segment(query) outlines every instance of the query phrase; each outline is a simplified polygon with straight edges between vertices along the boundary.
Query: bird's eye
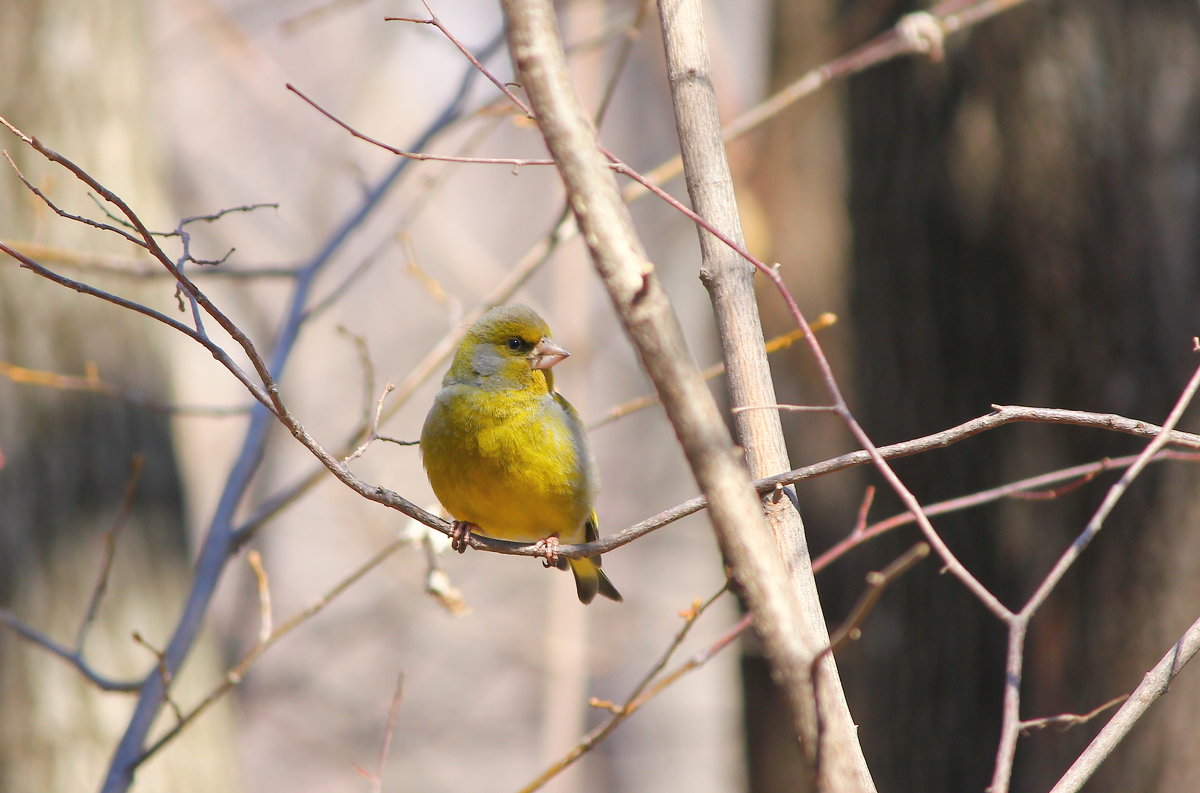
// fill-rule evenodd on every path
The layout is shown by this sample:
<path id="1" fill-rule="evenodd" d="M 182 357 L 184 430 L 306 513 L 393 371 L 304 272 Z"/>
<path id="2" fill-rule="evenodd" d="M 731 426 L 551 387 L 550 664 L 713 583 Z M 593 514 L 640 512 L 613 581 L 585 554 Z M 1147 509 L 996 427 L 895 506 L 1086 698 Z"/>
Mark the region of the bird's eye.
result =
<path id="1" fill-rule="evenodd" d="M 509 350 L 514 351 L 519 351 L 523 348 L 524 344 L 522 340 L 516 337 L 512 337 L 507 340 L 506 345 Z"/>

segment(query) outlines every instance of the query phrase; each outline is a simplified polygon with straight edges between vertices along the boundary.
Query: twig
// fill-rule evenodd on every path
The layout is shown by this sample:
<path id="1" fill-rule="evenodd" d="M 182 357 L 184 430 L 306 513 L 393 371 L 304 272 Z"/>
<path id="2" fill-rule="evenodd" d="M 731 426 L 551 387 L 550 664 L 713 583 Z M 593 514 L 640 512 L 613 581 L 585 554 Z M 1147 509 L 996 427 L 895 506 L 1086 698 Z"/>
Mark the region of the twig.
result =
<path id="1" fill-rule="evenodd" d="M 375 774 L 371 775 L 372 789 L 375 793 L 381 793 L 384 768 L 390 752 L 392 742 L 398 721 L 399 712 L 403 699 L 403 689 L 405 676 L 402 672 L 398 674 L 388 713 L 382 744 L 378 755 Z"/>
<path id="2" fill-rule="evenodd" d="M 272 609 L 268 576 L 262 563 L 261 554 L 256 550 L 251 549 L 247 554 L 247 561 L 255 576 L 256 586 L 260 607 L 260 625 L 258 639 L 260 644 L 265 643 L 270 637 L 272 633 Z"/>
<path id="3" fill-rule="evenodd" d="M 600 417 L 588 423 L 587 427 L 589 431 L 601 428 L 616 420 L 659 403 L 658 394 L 647 394 L 611 408 Z M 768 355 L 791 346 L 794 342 L 802 338 L 804 334 L 803 329 L 795 329 L 772 339 L 765 344 L 765 349 Z M 837 319 L 836 315 L 826 312 L 813 321 L 812 326 L 813 331 L 822 330 L 836 323 Z M 721 362 L 701 370 L 701 376 L 706 380 L 710 380 L 725 373 L 725 364 Z"/>
<path id="4" fill-rule="evenodd" d="M 513 158 L 496 157 L 492 158 L 451 155 L 442 155 L 404 150 L 393 146 L 358 130 L 323 107 L 289 82 L 285 87 L 324 116 L 345 130 L 352 136 L 411 161 L 429 161 L 450 162 L 466 164 L 480 164 L 507 165 L 517 169 L 527 166 L 541 166 L 554 165 L 553 160 L 547 159 Z"/>
<path id="5" fill-rule="evenodd" d="M 612 714 L 611 718 L 591 731 L 574 747 L 535 778 L 520 789 L 517 793 L 532 793 L 540 788 L 602 742 L 622 723 L 636 712 L 643 705 L 680 678 L 686 672 L 699 667 L 728 644 L 740 631 L 733 632 L 733 636 L 727 634 L 709 649 L 702 660 L 696 657 L 655 683 L 656 679 L 672 658 L 698 620 L 727 590 L 727 586 L 723 586 L 705 601 L 695 603 L 683 613 L 684 623 L 652 667 L 620 705 L 593 700 L 592 705 L 606 710 Z"/>
<path id="6" fill-rule="evenodd" d="M 1087 723 L 1106 711 L 1128 700 L 1129 694 L 1121 694 L 1083 714 L 1059 714 L 1054 716 L 1023 720 L 1020 724 L 1022 735 L 1029 735 L 1032 731 L 1054 726 L 1064 730 Z"/>
<path id="7" fill-rule="evenodd" d="M 809 674 L 812 686 L 812 694 L 816 704 L 814 712 L 817 721 L 814 754 L 815 773 L 818 779 L 828 779 L 826 767 L 830 760 L 830 745 L 827 721 L 828 708 L 822 707 L 824 689 L 837 696 L 838 692 L 829 688 L 837 682 L 836 678 L 831 679 L 833 667 L 827 667 L 825 660 L 849 641 L 858 639 L 861 635 L 861 626 L 878 601 L 886 587 L 930 554 L 930 547 L 926 542 L 916 544 L 882 570 L 869 572 L 866 576 L 867 586 L 849 615 L 837 629 L 831 633 L 828 645 L 816 654 L 811 661 Z M 867 783 L 873 785 L 868 776 Z"/>
<path id="8" fill-rule="evenodd" d="M 927 543 L 919 542 L 880 571 L 873 571 L 866 574 L 867 589 L 863 592 L 850 614 L 836 630 L 831 633 L 828 647 L 822 650 L 821 654 L 836 653 L 845 643 L 860 638 L 862 625 L 888 586 L 929 555 L 931 549 Z M 815 672 L 819 659 L 813 659 L 814 679 L 816 679 Z"/>
<path id="9" fill-rule="evenodd" d="M 183 721 L 182 711 L 171 695 L 171 686 L 173 682 L 173 673 L 167 661 L 166 653 L 153 645 L 137 630 L 130 635 L 134 642 L 154 655 L 156 659 L 155 669 L 157 678 L 160 683 L 162 702 L 170 707 L 176 718 L 177 724 Z"/>
<path id="10" fill-rule="evenodd" d="M 7 150 L 3 150 L 3 154 L 24 186 L 45 203 L 45 205 L 62 218 L 105 231 L 109 231 L 142 248 L 147 248 L 146 244 L 136 236 L 127 231 L 116 226 L 99 222 L 87 217 L 70 213 L 60 208 L 38 188 L 26 178 L 9 154 Z M 0 116 L 0 122 L 21 139 L 30 145 L 34 143 L 33 139 L 23 133 L 4 118 Z"/>
<path id="11" fill-rule="evenodd" d="M 962 496 L 922 506 L 927 516 L 934 516 L 964 510 L 1007 498 L 1025 498 L 1031 495 L 1029 491 L 1067 480 L 1074 480 L 1062 490 L 1069 490 L 1083 483 L 1092 481 L 1102 472 L 1121 469 L 1133 464 L 1138 455 L 1108 458 L 1031 477 Z M 855 546 L 900 526 L 916 522 L 911 513 L 905 512 L 853 531 L 845 538 L 826 551 L 814 561 L 814 569 L 823 568 Z M 1175 460 L 1179 461 L 1200 462 L 1200 454 L 1165 451 L 1158 452 L 1153 461 Z M 1039 497 L 1060 494 L 1061 490 L 1039 493 Z"/>
<path id="12" fill-rule="evenodd" d="M 1115 505 L 1158 452 L 1170 442 L 1171 433 L 1200 387 L 1200 366 L 1189 380 L 1158 433 L 1106 493 L 1104 498 L 1083 530 L 1063 553 L 1021 609 L 1006 620 L 1009 632 L 1005 666 L 1005 680 L 1000 739 L 998 743 L 990 793 L 1007 793 L 1011 778 L 1017 740 L 1021 729 L 1020 708 L 1020 686 L 1024 655 L 1024 644 L 1029 622 L 1068 570 L 1099 532 Z"/>
<path id="13" fill-rule="evenodd" d="M 156 279 L 170 277 L 170 273 L 159 267 L 149 267 L 144 260 L 61 247 L 25 240 L 6 239 L 6 244 L 32 258 L 42 262 L 56 264 L 63 267 L 82 269 L 107 275 L 139 279 Z M 240 267 L 201 268 L 196 274 L 200 276 L 227 277 L 246 279 L 293 279 L 297 272 L 294 267 Z"/>
<path id="14" fill-rule="evenodd" d="M 142 684 L 142 680 L 123 681 L 110 678 L 95 671 L 84 659 L 78 650 L 73 650 L 57 642 L 21 621 L 14 613 L 6 609 L 0 609 L 0 623 L 4 624 L 22 638 L 44 649 L 75 667 L 88 681 L 105 691 L 132 693 L 138 691 Z"/>
<path id="15" fill-rule="evenodd" d="M 112 524 L 103 534 L 104 548 L 100 570 L 84 615 L 76 635 L 75 645 L 77 653 L 82 654 L 88 633 L 95 618 L 106 590 L 112 567 L 118 538 L 122 530 L 127 524 L 134 506 L 134 500 L 145 462 L 145 454 L 139 453 L 133 456 L 124 489 L 121 505 Z"/>
<path id="16" fill-rule="evenodd" d="M 1123 705 L 1053 787 L 1050 793 L 1077 793 L 1156 700 L 1166 693 L 1171 682 L 1200 649 L 1200 620 L 1198 618 L 1168 650 L 1159 662 L 1145 676 Z"/>
<path id="17" fill-rule="evenodd" d="M 381 564 L 400 548 L 407 544 L 407 540 L 395 540 L 381 549 L 324 594 L 274 629 L 266 639 L 259 639 L 251 649 L 200 702 L 190 710 L 180 715 L 176 723 L 155 740 L 136 758 L 131 771 L 146 761 L 243 680 L 246 673 L 264 652 L 296 628 L 323 610 L 354 584 Z"/>

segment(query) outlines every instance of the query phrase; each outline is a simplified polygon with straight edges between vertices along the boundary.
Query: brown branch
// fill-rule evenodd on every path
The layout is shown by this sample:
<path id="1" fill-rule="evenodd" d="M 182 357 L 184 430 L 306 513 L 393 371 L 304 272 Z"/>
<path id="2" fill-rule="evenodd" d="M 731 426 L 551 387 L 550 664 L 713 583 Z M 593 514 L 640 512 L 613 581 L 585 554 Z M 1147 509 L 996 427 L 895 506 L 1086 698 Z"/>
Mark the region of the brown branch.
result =
<path id="1" fill-rule="evenodd" d="M 124 489 L 121 505 L 111 526 L 103 534 L 104 548 L 100 570 L 82 621 L 76 635 L 76 652 L 81 654 L 89 631 L 98 611 L 100 603 L 107 589 L 119 536 L 128 522 L 134 506 L 134 500 L 145 462 L 145 454 L 139 453 L 133 456 Z"/>
<path id="2" fill-rule="evenodd" d="M 516 169 L 527 166 L 540 166 L 553 165 L 554 161 L 550 159 L 468 157 L 457 155 L 442 155 L 407 151 L 393 146 L 360 131 L 324 108 L 289 82 L 285 87 L 327 118 L 345 130 L 352 136 L 399 156 L 416 161 L 433 161 L 472 164 L 491 164 L 508 165 Z"/>
<path id="3" fill-rule="evenodd" d="M 98 394 L 140 406 L 156 412 L 173 415 L 222 418 L 245 415 L 248 407 L 210 407 L 167 404 L 135 392 L 123 389 L 102 379 L 94 362 L 86 362 L 84 375 L 80 376 L 31 369 L 0 361 L 0 375 L 15 383 L 50 388 L 63 391 L 78 391 Z"/>
<path id="4" fill-rule="evenodd" d="M 929 555 L 931 549 L 927 543 L 919 542 L 880 571 L 874 571 L 867 573 L 865 578 L 867 586 L 852 609 L 850 614 L 836 630 L 831 633 L 828 647 L 823 650 L 821 654 L 836 653 L 845 643 L 858 639 L 861 635 L 861 627 L 888 586 Z M 816 679 L 817 659 L 813 659 L 814 679 Z"/>
<path id="5" fill-rule="evenodd" d="M 823 662 L 846 643 L 861 637 L 861 626 L 889 585 L 930 554 L 930 546 L 922 542 L 915 545 L 880 571 L 872 571 L 866 575 L 867 587 L 846 619 L 830 636 L 828 645 L 815 655 L 810 664 L 813 697 L 816 701 L 817 735 L 814 761 L 817 779 L 828 779 L 831 775 L 827 767 L 833 757 L 832 750 L 837 748 L 826 733 L 829 728 L 826 719 L 829 709 L 822 706 L 829 693 L 841 697 L 840 684 L 834 674 L 837 668 Z M 818 790 L 839 791 L 847 790 L 849 785 L 874 785 L 868 774 L 865 780 L 857 782 L 853 778 L 837 780 L 838 787 L 818 787 Z M 831 691 L 831 686 L 838 686 Z"/>
<path id="6" fill-rule="evenodd" d="M 359 773 L 371 780 L 373 793 L 382 793 L 383 785 L 382 779 L 384 768 L 390 752 L 392 742 L 398 721 L 399 711 L 403 701 L 404 679 L 404 673 L 400 672 L 398 676 L 389 708 L 382 742 L 376 764 L 376 769 L 374 773 L 368 773 L 361 769 L 356 767 Z"/>
<path id="7" fill-rule="evenodd" d="M 381 564 L 408 541 L 394 540 L 380 550 L 321 596 L 278 626 L 264 639 L 260 638 L 251 649 L 200 702 L 186 712 L 180 712 L 176 723 L 150 744 L 138 758 L 135 765 L 141 765 L 230 691 L 242 682 L 246 673 L 263 653 L 296 628 L 323 610 L 355 583 Z"/>
<path id="8" fill-rule="evenodd" d="M 602 742 L 621 724 L 645 704 L 690 671 L 702 665 L 733 640 L 748 621 L 723 637 L 701 657 L 694 658 L 656 682 L 659 675 L 669 662 L 699 619 L 727 590 L 726 585 L 703 602 L 698 601 L 682 614 L 684 623 L 652 667 L 621 704 L 593 700 L 591 705 L 609 711 L 613 717 L 590 732 L 561 758 L 552 764 L 533 780 L 521 788 L 517 793 L 532 793 L 540 788 Z"/>
<path id="9" fill-rule="evenodd" d="M 1054 786 L 1049 793 L 1077 793 L 1156 700 L 1167 692 L 1171 682 L 1200 649 L 1200 619 L 1197 619 L 1167 651 L 1160 661 L 1144 677 L 1122 706 Z"/>
<path id="10" fill-rule="evenodd" d="M 24 240 L 7 239 L 3 241 L 14 249 L 42 262 L 69 268 L 83 269 L 107 275 L 139 279 L 153 279 L 171 277 L 170 273 L 159 267 L 151 267 L 142 259 L 104 254 L 91 251 L 83 251 Z M 293 267 L 205 267 L 197 270 L 196 275 L 238 278 L 243 279 L 293 279 L 297 274 L 297 269 Z"/>
<path id="11" fill-rule="evenodd" d="M 21 182 L 50 209 L 62 218 L 92 227 L 98 230 L 109 231 L 140 247 L 147 247 L 143 241 L 129 232 L 117 226 L 103 223 L 81 215 L 77 215 L 66 211 L 57 206 L 44 192 L 27 179 L 10 155 L 7 150 L 3 150 L 3 154 Z M 22 133 L 1 116 L 0 122 L 16 135 L 32 145 L 35 141 Z"/>
<path id="12" fill-rule="evenodd" d="M 1054 471 L 923 506 L 926 516 L 935 516 L 964 510 L 1007 498 L 1024 498 L 1030 495 L 1029 491 L 1071 479 L 1065 488 L 1039 493 L 1039 498 L 1054 495 L 1092 481 L 1101 473 L 1127 467 L 1136 461 L 1137 454 L 1123 457 L 1110 458 Z M 849 535 L 826 551 L 814 561 L 814 569 L 822 569 L 857 545 L 901 526 L 916 522 L 911 512 L 904 512 L 869 525 L 859 523 Z M 1155 455 L 1153 462 L 1170 460 L 1193 462 L 1200 462 L 1200 454 L 1168 451 L 1164 450 Z"/>
<path id="13" fill-rule="evenodd" d="M 1053 716 L 1024 720 L 1020 723 L 1022 735 L 1027 736 L 1033 731 L 1053 726 L 1064 730 L 1087 723 L 1101 714 L 1124 702 L 1129 698 L 1129 694 L 1122 694 L 1101 704 L 1084 714 L 1060 714 Z"/>
<path id="14" fill-rule="evenodd" d="M 657 394 L 646 394 L 611 408 L 598 418 L 588 423 L 586 428 L 590 431 L 603 427 L 626 416 L 660 403 Z M 802 338 L 805 332 L 801 329 L 795 329 L 787 333 L 777 336 L 765 344 L 765 350 L 768 355 L 780 350 L 789 348 L 794 342 Z M 826 312 L 813 321 L 811 330 L 818 331 L 831 326 L 837 322 L 837 315 Z M 725 373 L 725 364 L 720 362 L 700 371 L 703 379 L 710 380 Z"/>
<path id="15" fill-rule="evenodd" d="M 1160 430 L 1115 483 L 1107 491 L 1104 498 L 1082 531 L 1063 553 L 1021 609 L 1006 620 L 1009 634 L 1005 665 L 1005 680 L 1000 739 L 997 747 L 994 771 L 990 788 L 991 793 L 1008 793 L 1017 742 L 1021 729 L 1020 708 L 1021 691 L 1020 684 L 1024 660 L 1024 647 L 1029 622 L 1069 569 L 1100 531 L 1112 510 L 1156 454 L 1171 441 L 1171 433 L 1200 388 L 1200 366 L 1189 380 Z"/>

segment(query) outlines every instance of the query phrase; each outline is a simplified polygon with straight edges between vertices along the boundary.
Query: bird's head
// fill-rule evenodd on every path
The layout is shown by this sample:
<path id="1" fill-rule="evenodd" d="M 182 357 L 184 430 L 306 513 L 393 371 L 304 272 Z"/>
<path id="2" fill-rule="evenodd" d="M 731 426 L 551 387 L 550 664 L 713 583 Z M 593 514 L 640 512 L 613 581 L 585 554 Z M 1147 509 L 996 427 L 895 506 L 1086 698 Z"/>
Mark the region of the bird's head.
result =
<path id="1" fill-rule="evenodd" d="M 444 382 L 468 383 L 488 388 L 505 389 L 543 388 L 549 393 L 553 392 L 552 367 L 571 354 L 550 339 L 550 330 L 544 320 L 529 307 L 519 304 L 494 307 L 472 325 L 460 345 Z"/>

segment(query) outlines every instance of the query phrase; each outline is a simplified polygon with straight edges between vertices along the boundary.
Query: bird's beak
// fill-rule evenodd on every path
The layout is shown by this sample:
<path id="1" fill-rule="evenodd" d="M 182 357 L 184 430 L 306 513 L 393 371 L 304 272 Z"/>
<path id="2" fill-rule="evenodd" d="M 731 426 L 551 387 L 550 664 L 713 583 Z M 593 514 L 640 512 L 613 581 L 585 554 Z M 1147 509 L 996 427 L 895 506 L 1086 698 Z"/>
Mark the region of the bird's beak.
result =
<path id="1" fill-rule="evenodd" d="M 548 338 L 542 338 L 533 348 L 531 352 L 531 368 L 537 370 L 548 370 L 571 354 Z"/>

